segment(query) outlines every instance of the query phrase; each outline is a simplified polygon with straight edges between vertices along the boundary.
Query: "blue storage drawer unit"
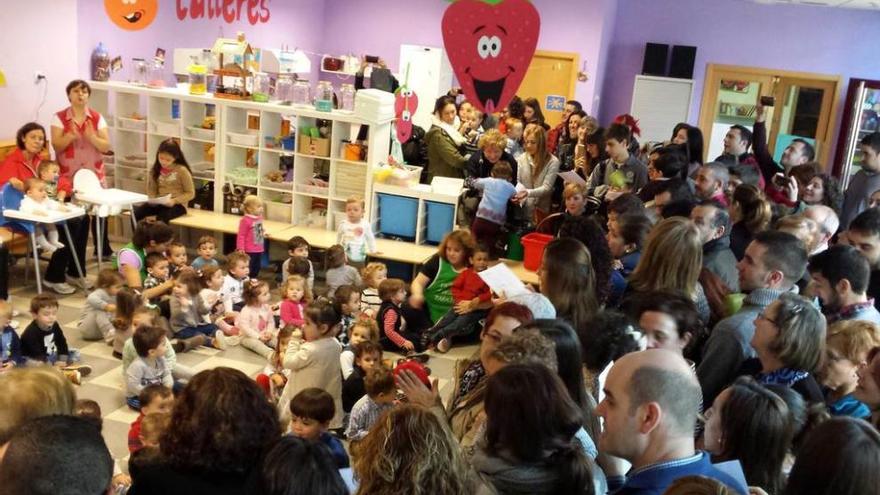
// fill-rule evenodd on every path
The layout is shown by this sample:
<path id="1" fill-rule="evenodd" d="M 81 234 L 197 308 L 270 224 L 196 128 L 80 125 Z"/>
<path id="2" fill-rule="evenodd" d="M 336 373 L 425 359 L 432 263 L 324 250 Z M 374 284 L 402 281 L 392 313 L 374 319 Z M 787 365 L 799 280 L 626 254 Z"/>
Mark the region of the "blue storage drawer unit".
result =
<path id="1" fill-rule="evenodd" d="M 426 211 L 426 221 L 427 225 L 426 238 L 426 242 L 440 244 L 446 234 L 454 229 L 455 206 L 447 203 L 441 203 L 430 201 L 425 201 Z"/>
<path id="2" fill-rule="evenodd" d="M 388 235 L 404 237 L 414 239 L 416 236 L 416 227 L 418 208 L 418 199 L 387 194 L 377 193 L 378 200 L 379 232 Z"/>

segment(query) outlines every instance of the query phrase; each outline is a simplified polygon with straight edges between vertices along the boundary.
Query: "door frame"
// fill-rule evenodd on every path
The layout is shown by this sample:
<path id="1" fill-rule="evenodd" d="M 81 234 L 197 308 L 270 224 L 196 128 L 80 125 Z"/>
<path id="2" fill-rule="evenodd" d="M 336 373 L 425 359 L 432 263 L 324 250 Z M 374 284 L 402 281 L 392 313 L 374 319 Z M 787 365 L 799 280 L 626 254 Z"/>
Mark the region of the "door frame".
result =
<path id="1" fill-rule="evenodd" d="M 835 75 L 754 67 L 708 63 L 703 82 L 703 93 L 700 109 L 699 126 L 705 136 L 710 136 L 715 114 L 715 107 L 714 103 L 717 99 L 719 90 L 720 74 L 732 72 L 740 74 L 745 80 L 749 77 L 774 79 L 780 78 L 828 82 L 833 84 L 833 89 L 828 123 L 824 135 L 821 139 L 824 144 L 817 152 L 815 160 L 822 164 L 826 169 L 830 170 L 829 164 L 830 151 L 834 144 L 833 139 L 839 102 L 839 93 L 843 78 L 839 75 Z M 769 87 L 761 87 L 760 96 L 774 96 L 776 82 Z M 768 147 L 772 143 L 776 139 L 768 140 Z M 704 146 L 704 153 L 708 153 L 708 146 Z M 774 119 L 778 118 L 774 111 Z"/>
<path id="2" fill-rule="evenodd" d="M 575 71 L 570 79 L 567 91 L 566 98 L 568 100 L 574 99 L 577 80 L 577 70 L 579 70 L 580 54 L 576 52 L 567 52 L 537 49 L 527 70 L 531 69 L 531 64 L 536 58 L 541 57 L 547 59 L 556 59 L 567 63 L 570 62 Z M 540 101 L 542 109 L 546 112 L 544 105 L 545 101 Z M 537 96 L 535 95 L 526 95 L 529 96 Z M 519 94 L 519 88 L 517 92 Z"/>

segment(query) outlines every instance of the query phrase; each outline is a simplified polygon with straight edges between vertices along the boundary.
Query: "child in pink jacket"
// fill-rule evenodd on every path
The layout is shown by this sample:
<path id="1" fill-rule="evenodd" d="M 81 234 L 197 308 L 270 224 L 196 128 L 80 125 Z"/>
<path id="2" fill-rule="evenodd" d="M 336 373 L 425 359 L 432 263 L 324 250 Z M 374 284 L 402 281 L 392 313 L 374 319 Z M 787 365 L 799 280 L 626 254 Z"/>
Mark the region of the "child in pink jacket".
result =
<path id="1" fill-rule="evenodd" d="M 242 250 L 250 256 L 249 273 L 249 278 L 257 278 L 261 267 L 262 256 L 265 248 L 264 243 L 263 216 L 264 207 L 260 198 L 254 195 L 248 195 L 243 202 L 243 210 L 245 214 L 240 220 L 236 243 L 236 250 Z"/>

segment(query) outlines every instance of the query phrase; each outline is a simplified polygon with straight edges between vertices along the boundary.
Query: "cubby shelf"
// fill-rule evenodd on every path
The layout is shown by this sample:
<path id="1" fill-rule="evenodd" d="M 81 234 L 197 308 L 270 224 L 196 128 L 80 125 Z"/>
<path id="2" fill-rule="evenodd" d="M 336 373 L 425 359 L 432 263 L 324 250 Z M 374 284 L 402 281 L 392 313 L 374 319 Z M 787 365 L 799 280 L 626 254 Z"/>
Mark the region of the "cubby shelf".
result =
<path id="1" fill-rule="evenodd" d="M 367 121 L 351 113 L 339 112 L 320 112 L 311 108 L 240 100 L 220 100 L 208 95 L 192 95 L 174 88 L 145 88 L 117 82 L 89 82 L 93 89 L 89 104 L 107 119 L 116 158 L 115 164 L 108 164 L 106 169 L 115 171 L 112 178 L 108 177 L 108 186 L 142 191 L 157 150 L 162 141 L 170 137 L 178 140 L 189 163 L 201 163 L 207 171 L 212 169 L 213 178 L 194 176 L 198 184 L 214 182 L 214 210 L 229 211 L 223 189 L 226 184 L 253 191 L 267 203 L 266 219 L 287 221 L 304 225 L 313 208 L 325 209 L 324 228 L 334 229 L 336 214 L 344 211 L 346 197 L 357 195 L 365 199 L 367 215 L 373 211 L 373 171 L 389 154 L 391 123 Z M 328 157 L 299 152 L 300 129 L 318 126 L 318 121 L 327 121 L 330 132 Z M 344 160 L 344 141 L 356 141 L 362 126 L 368 126 L 366 161 Z M 241 184 L 227 176 L 235 167 L 256 166 L 258 184 Z M 325 194 L 299 190 L 297 185 L 303 185 L 315 175 L 321 175 L 330 184 Z M 285 173 L 292 167 L 292 182 L 289 187 L 277 187 L 266 181 L 266 175 L 274 171 Z M 265 146 L 268 139 L 279 137 L 289 130 L 295 134 L 295 149 Z M 230 143 L 228 133 L 253 134 L 257 139 L 255 146 Z M 192 135 L 200 132 L 203 121 L 212 115 L 214 119 L 213 139 Z M 131 155 L 147 157 L 143 166 L 118 162 Z M 144 130 L 123 127 L 134 125 L 133 119 L 144 120 Z"/>

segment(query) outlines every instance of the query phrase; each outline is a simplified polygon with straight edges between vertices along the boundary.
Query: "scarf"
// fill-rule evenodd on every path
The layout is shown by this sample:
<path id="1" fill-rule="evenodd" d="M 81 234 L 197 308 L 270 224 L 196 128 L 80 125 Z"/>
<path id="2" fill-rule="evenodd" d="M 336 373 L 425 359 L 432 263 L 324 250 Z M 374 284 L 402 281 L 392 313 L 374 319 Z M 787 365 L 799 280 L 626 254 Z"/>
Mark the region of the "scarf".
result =
<path id="1" fill-rule="evenodd" d="M 757 373 L 756 380 L 760 383 L 765 385 L 774 384 L 778 384 L 787 386 L 791 386 L 809 376 L 809 372 L 801 370 L 797 370 L 785 367 L 768 373 Z"/>
<path id="2" fill-rule="evenodd" d="M 456 147 L 458 147 L 465 143 L 466 141 L 465 137 L 461 135 L 454 125 L 448 124 L 444 122 L 435 115 L 432 115 L 432 124 L 442 129 L 454 142 Z"/>

